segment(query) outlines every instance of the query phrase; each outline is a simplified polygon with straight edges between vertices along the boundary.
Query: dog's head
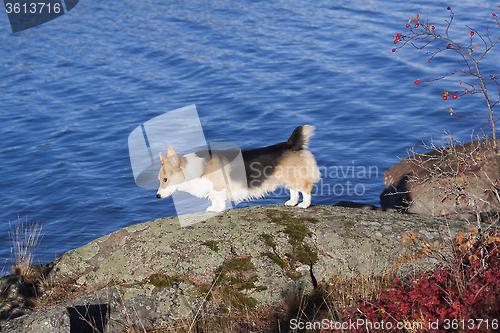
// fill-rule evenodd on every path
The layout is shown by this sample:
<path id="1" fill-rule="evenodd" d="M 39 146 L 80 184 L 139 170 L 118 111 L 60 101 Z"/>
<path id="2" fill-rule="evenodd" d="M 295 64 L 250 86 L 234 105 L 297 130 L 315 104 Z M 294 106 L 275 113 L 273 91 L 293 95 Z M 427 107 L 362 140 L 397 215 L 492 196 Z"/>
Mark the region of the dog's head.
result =
<path id="1" fill-rule="evenodd" d="M 179 185 L 185 181 L 185 176 L 180 166 L 181 160 L 179 156 L 175 153 L 174 149 L 170 147 L 167 153 L 167 157 L 161 152 L 159 153 L 162 164 L 161 168 L 159 171 L 158 178 L 160 182 L 160 186 L 157 193 L 157 198 L 166 198 L 173 194 L 177 189 Z"/>

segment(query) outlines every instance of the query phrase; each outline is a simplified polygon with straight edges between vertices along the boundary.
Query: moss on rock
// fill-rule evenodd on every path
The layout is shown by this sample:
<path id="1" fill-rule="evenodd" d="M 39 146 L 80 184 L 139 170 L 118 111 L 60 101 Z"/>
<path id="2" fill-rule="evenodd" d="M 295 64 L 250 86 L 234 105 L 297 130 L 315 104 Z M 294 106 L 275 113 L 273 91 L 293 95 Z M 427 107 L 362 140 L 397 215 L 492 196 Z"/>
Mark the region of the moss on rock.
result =
<path id="1" fill-rule="evenodd" d="M 200 244 L 206 246 L 212 250 L 212 251 L 217 252 L 219 251 L 219 248 L 217 244 L 218 242 L 213 240 L 209 240 L 202 243 Z"/>
<path id="2" fill-rule="evenodd" d="M 146 281 L 145 279 L 145 283 L 147 283 L 151 284 L 157 288 L 164 288 L 169 287 L 181 281 L 179 278 L 175 277 L 168 276 L 158 273 L 153 273 Z"/>

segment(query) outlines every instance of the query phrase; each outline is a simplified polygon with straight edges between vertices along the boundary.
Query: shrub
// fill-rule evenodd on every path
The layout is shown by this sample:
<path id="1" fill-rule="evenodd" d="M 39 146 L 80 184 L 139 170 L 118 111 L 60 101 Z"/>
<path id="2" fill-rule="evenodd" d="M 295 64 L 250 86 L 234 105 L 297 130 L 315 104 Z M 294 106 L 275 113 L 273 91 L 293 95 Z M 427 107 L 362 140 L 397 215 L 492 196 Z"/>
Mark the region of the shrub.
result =
<path id="1" fill-rule="evenodd" d="M 407 326 L 407 331 L 418 332 L 447 332 L 451 331 L 462 332 L 490 332 L 499 329 L 500 310 L 500 235 L 492 230 L 488 236 L 484 236 L 474 241 L 470 239 L 464 240 L 463 235 L 458 236 L 455 245 L 454 260 L 451 266 L 431 272 L 420 273 L 414 280 L 406 284 L 396 278 L 393 287 L 381 291 L 379 301 L 373 301 L 358 299 L 357 308 L 346 310 L 343 315 L 344 321 L 358 321 L 366 323 L 385 323 L 385 328 L 390 327 L 396 328 L 398 324 Z M 366 332 L 366 325 L 352 330 L 356 332 Z"/>

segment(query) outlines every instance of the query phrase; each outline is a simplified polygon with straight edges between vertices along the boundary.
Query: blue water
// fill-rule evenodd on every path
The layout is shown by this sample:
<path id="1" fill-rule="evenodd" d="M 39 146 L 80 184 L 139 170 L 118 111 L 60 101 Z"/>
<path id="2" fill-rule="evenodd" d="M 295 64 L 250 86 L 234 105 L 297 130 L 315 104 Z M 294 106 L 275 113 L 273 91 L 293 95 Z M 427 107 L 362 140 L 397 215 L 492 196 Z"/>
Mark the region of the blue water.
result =
<path id="1" fill-rule="evenodd" d="M 431 80 L 457 67 L 458 58 L 450 53 L 442 54 L 429 64 L 424 52 L 407 47 L 392 53 L 393 38 L 416 13 L 431 20 L 437 30 L 443 31 L 448 5 L 454 6 L 457 39 L 468 42 L 466 23 L 484 32 L 490 24 L 492 36 L 498 36 L 500 29 L 492 27 L 491 12 L 498 12 L 498 4 L 489 1 L 460 0 L 449 3 L 426 0 L 249 1 L 197 0 L 169 1 L 106 1 L 82 0 L 71 12 L 49 23 L 15 34 L 11 32 L 6 13 L 0 15 L 0 271 L 7 272 L 11 253 L 10 233 L 19 222 L 40 222 L 44 236 L 36 251 L 36 262 L 47 263 L 66 251 L 124 227 L 157 218 L 176 215 L 172 199 L 157 200 L 155 190 L 142 189 L 135 184 L 128 153 L 127 137 L 136 127 L 156 116 L 195 103 L 207 141 L 231 141 L 243 148 L 259 147 L 286 140 L 296 126 L 307 124 L 316 125 L 316 134 L 309 146 L 324 174 L 313 204 L 333 204 L 344 199 L 377 205 L 383 188 L 383 172 L 404 157 L 409 146 L 433 139 L 440 145 L 443 131 L 449 130 L 460 140 L 469 140 L 472 131 L 482 130 L 478 119 L 449 117 L 449 106 L 468 115 L 485 112 L 484 102 L 479 96 L 443 101 L 441 95 L 444 90 L 458 89 L 456 78 L 415 86 L 414 80 Z M 287 193 L 278 194 L 237 206 L 284 203 Z M 485 70 L 498 73 L 498 47 L 484 61 Z"/>

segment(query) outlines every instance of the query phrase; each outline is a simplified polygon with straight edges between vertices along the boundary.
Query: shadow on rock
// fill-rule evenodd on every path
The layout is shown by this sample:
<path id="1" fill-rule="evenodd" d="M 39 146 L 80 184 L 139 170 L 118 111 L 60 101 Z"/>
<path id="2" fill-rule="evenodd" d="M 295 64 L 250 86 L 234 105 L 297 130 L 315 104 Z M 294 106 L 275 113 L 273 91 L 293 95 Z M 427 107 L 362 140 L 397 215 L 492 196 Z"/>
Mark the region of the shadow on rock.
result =
<path id="1" fill-rule="evenodd" d="M 103 332 L 107 322 L 108 316 L 108 305 L 104 304 L 96 304 L 94 305 L 80 306 L 68 307 L 67 310 L 69 315 L 70 323 L 70 333 L 88 333 Z"/>

